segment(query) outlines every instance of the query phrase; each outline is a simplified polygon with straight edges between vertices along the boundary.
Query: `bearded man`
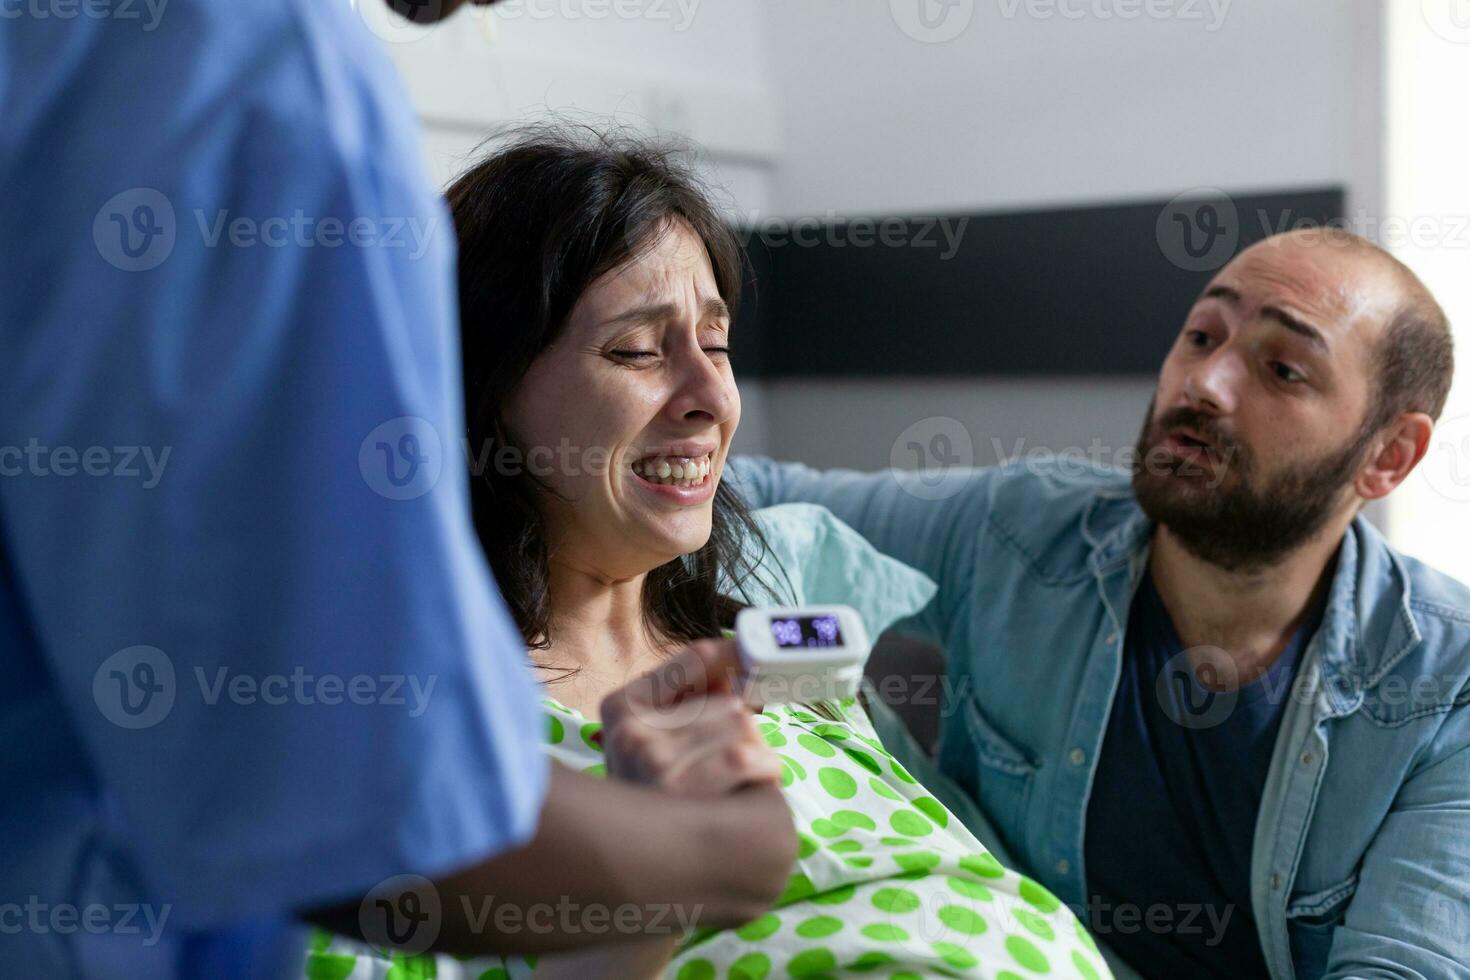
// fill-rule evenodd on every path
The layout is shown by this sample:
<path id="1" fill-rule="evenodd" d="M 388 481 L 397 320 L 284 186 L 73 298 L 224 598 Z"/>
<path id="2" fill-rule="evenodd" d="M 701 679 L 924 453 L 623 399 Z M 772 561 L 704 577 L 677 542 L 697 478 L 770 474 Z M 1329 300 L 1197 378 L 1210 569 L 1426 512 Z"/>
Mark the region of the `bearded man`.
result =
<path id="1" fill-rule="evenodd" d="M 937 488 L 931 474 L 823 472 L 762 459 L 739 459 L 734 469 L 752 506 L 807 500 L 825 505 L 888 553 L 923 570 L 941 585 L 936 600 L 907 626 L 944 645 L 949 659 L 938 769 L 910 742 L 904 756 L 927 785 L 943 784 L 986 842 L 1073 907 L 1115 958 L 1142 975 L 1165 977 L 1470 977 L 1470 589 L 1393 549 L 1359 511 L 1397 488 L 1424 456 L 1452 380 L 1452 337 L 1443 311 L 1412 271 L 1366 240 L 1336 229 L 1280 234 L 1243 252 L 1216 275 L 1193 306 L 1162 366 L 1130 469 L 1101 468 L 1066 459 L 946 473 Z M 876 706 L 886 742 L 899 743 L 893 719 Z"/>

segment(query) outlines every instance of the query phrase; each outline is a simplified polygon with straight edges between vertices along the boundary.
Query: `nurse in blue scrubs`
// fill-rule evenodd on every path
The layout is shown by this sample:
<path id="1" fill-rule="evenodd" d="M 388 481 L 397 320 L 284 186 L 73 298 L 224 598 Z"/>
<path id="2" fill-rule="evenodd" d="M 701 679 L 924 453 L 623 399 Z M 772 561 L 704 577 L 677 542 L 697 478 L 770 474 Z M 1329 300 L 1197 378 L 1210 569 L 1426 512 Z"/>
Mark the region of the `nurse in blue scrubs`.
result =
<path id="1" fill-rule="evenodd" d="M 780 891 L 795 839 L 779 793 L 750 791 L 718 804 L 682 807 L 640 788 L 558 772 L 542 757 L 539 703 L 523 667 L 524 643 L 502 606 L 471 529 L 459 455 L 462 429 L 452 227 L 420 166 L 417 125 L 375 40 L 346 0 L 3 2 L 0 71 L 0 668 L 0 976 L 176 978 L 270 976 L 300 968 L 301 912 L 345 928 L 373 929 L 357 903 L 381 882 L 409 872 L 433 879 L 431 916 L 413 878 L 379 904 L 389 933 L 432 919 L 434 946 L 533 951 L 577 942 L 564 934 L 476 934 L 458 919 L 463 899 L 619 901 L 655 897 L 703 902 L 712 918 L 743 922 Z M 428 20 L 455 4 L 393 2 L 401 11 Z M 704 846 L 742 854 L 741 868 L 709 867 Z M 633 880 L 619 869 L 660 864 L 668 873 Z"/>

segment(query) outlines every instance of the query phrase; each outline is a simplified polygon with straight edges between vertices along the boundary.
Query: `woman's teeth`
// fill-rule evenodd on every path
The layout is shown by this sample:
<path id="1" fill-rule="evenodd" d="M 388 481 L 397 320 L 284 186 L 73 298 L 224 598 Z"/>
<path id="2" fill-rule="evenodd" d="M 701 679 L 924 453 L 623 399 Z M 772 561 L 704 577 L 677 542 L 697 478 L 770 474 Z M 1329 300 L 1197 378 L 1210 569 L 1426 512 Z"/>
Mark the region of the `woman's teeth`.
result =
<path id="1" fill-rule="evenodd" d="M 649 457 L 633 464 L 634 471 L 644 479 L 657 484 L 684 487 L 694 487 L 703 484 L 710 474 L 712 466 L 711 456 L 707 454 L 696 458 L 682 457 Z"/>

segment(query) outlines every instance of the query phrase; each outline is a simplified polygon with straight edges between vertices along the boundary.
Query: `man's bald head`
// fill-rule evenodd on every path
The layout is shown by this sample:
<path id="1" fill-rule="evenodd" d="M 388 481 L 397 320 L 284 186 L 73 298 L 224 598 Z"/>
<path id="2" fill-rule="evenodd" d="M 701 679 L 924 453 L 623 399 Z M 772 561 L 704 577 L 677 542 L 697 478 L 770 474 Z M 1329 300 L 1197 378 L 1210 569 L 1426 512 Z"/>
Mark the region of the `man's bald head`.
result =
<path id="1" fill-rule="evenodd" d="M 1446 402 L 1454 373 L 1452 331 L 1444 310 L 1416 274 L 1400 260 L 1370 240 L 1345 229 L 1330 226 L 1295 230 L 1272 236 L 1246 250 L 1236 261 L 1257 250 L 1268 256 L 1272 250 L 1295 249 L 1322 250 L 1347 261 L 1333 262 L 1340 278 L 1339 287 L 1345 297 L 1372 279 L 1377 295 L 1389 301 L 1374 312 L 1378 335 L 1369 346 L 1374 395 L 1364 427 L 1376 430 L 1403 412 L 1421 412 L 1438 421 Z"/>

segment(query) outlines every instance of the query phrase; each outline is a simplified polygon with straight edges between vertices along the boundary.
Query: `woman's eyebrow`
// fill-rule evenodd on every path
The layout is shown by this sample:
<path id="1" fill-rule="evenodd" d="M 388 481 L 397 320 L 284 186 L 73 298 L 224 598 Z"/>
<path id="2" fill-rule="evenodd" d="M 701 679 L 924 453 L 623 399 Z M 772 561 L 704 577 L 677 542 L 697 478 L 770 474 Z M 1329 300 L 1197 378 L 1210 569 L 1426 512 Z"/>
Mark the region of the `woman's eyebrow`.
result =
<path id="1" fill-rule="evenodd" d="M 679 312 L 679 306 L 671 302 L 647 304 L 632 308 L 616 315 L 604 321 L 604 325 L 613 325 L 663 322 L 675 318 Z M 730 320 L 730 313 L 727 305 L 720 297 L 712 297 L 704 301 L 701 308 L 702 320 L 719 319 Z"/>

